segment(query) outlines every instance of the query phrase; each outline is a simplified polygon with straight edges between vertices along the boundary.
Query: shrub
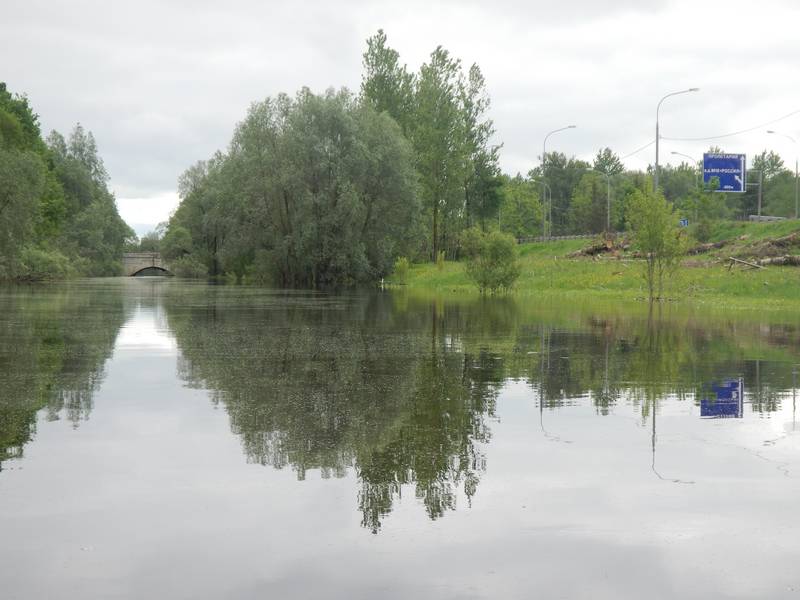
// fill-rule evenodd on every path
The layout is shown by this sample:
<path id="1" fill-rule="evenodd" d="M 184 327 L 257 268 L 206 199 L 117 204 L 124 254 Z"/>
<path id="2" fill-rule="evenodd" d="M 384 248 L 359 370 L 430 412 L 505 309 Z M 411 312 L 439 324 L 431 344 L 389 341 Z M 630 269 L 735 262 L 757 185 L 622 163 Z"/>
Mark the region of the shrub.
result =
<path id="1" fill-rule="evenodd" d="M 208 269 L 201 261 L 192 255 L 188 254 L 174 260 L 170 264 L 172 270 L 175 275 L 179 277 L 192 278 L 202 278 L 208 276 Z"/>
<path id="2" fill-rule="evenodd" d="M 35 281 L 66 278 L 74 273 L 70 260 L 63 254 L 56 250 L 46 250 L 30 246 L 24 248 L 20 255 L 20 263 L 18 279 L 30 281 Z"/>
<path id="3" fill-rule="evenodd" d="M 464 259 L 472 259 L 478 255 L 484 242 L 485 235 L 481 229 L 477 227 L 472 227 L 462 232 L 460 238 L 460 247 L 461 253 Z"/>
<path id="4" fill-rule="evenodd" d="M 392 278 L 396 283 L 403 284 L 407 282 L 408 275 L 410 268 L 410 261 L 405 257 L 400 257 L 395 261 L 392 274 Z"/>
<path id="5" fill-rule="evenodd" d="M 498 231 L 494 231 L 488 234 L 482 234 L 475 254 L 467 260 L 466 274 L 477 285 L 481 293 L 489 292 L 494 293 L 499 290 L 509 290 L 520 275 L 520 268 L 517 258 L 516 240 L 511 236 Z"/>

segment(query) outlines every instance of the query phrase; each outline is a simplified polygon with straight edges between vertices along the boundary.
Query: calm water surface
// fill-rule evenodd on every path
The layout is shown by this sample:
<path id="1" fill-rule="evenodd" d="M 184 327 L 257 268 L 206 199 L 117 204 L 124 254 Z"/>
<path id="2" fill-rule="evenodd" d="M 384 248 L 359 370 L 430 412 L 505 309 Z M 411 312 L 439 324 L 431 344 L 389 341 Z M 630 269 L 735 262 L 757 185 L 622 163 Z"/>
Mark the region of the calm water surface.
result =
<path id="1" fill-rule="evenodd" d="M 800 328 L 793 322 L 764 315 L 647 314 L 643 307 L 594 307 L 585 304 L 537 305 L 534 300 L 422 300 L 399 291 L 332 295 L 217 286 L 148 278 L 88 281 L 44 287 L 0 288 L 0 597 L 5 598 L 193 598 L 800 598 L 800 438 L 795 411 Z"/>

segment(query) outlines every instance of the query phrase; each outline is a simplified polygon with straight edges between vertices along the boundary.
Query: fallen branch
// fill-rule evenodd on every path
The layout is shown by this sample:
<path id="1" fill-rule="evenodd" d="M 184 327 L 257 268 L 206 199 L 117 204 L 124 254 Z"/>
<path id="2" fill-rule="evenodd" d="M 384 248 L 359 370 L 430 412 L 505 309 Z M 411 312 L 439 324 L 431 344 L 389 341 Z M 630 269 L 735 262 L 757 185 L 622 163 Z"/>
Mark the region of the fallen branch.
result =
<path id="1" fill-rule="evenodd" d="M 729 271 L 735 263 L 742 264 L 754 268 L 763 269 L 764 267 L 762 265 L 746 261 L 732 257 L 728 257 L 731 262 L 729 266 Z"/>

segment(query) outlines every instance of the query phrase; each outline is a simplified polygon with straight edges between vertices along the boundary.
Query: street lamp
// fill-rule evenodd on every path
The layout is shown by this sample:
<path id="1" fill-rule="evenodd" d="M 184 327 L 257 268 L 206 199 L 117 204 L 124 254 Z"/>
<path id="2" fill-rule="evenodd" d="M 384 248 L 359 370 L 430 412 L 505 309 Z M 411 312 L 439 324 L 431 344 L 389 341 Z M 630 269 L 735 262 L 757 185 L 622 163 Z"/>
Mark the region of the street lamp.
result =
<path id="1" fill-rule="evenodd" d="M 757 207 L 757 217 L 761 217 L 762 204 L 763 186 L 763 169 L 750 169 L 747 171 L 757 171 L 759 174 L 759 178 L 758 183 L 747 183 L 746 186 L 756 185 L 758 186 Z"/>
<path id="2" fill-rule="evenodd" d="M 696 164 L 699 164 L 700 161 L 696 161 L 693 157 L 686 154 L 675 151 L 672 151 L 671 154 L 687 158 Z M 698 172 L 696 176 L 696 186 L 700 188 L 700 183 L 699 179 L 700 173 L 700 169 L 698 166 Z"/>
<path id="3" fill-rule="evenodd" d="M 654 192 L 658 192 L 659 168 L 659 141 L 660 137 L 659 126 L 659 115 L 660 107 L 664 100 L 669 97 L 686 93 L 699 91 L 699 88 L 694 87 L 688 89 L 669 93 L 662 97 L 657 104 L 656 115 L 656 129 L 655 152 L 654 186 L 653 187 Z"/>
<path id="4" fill-rule="evenodd" d="M 564 130 L 576 128 L 576 125 L 569 125 L 551 131 L 546 134 L 543 141 L 543 150 L 541 162 L 542 177 L 543 181 L 545 177 L 546 148 L 547 139 L 552 135 L 559 132 Z M 546 225 L 546 210 L 543 219 L 543 238 L 547 238 Z M 544 198 L 545 194 L 543 188 L 542 197 Z"/>
<path id="5" fill-rule="evenodd" d="M 797 142 L 794 137 L 772 130 L 768 130 L 767 133 L 772 134 L 778 135 L 786 138 L 790 140 L 795 146 L 795 154 L 796 156 L 795 165 L 795 219 L 799 218 L 798 217 L 798 160 Z"/>
<path id="6" fill-rule="evenodd" d="M 593 168 L 587 168 L 586 171 L 598 172 L 604 175 L 607 181 L 607 216 L 606 231 L 609 232 L 611 231 L 611 222 L 610 218 L 611 202 L 611 186 L 610 184 L 611 176 L 607 173 L 601 170 Z"/>
<path id="7" fill-rule="evenodd" d="M 541 183 L 543 192 L 541 201 L 542 207 L 542 218 L 544 223 L 546 216 L 546 211 L 547 205 L 552 203 L 552 192 L 550 186 L 542 179 L 532 178 L 531 181 L 537 182 Z M 545 237 L 543 234 L 542 238 L 544 242 Z M 547 199 L 549 195 L 549 203 Z"/>

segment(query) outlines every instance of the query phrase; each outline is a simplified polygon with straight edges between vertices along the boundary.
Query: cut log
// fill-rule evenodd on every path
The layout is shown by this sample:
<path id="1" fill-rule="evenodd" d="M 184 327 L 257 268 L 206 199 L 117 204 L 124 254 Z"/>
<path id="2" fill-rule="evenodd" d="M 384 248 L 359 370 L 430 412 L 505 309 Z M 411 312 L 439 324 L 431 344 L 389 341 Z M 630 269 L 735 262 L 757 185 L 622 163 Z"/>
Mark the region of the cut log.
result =
<path id="1" fill-rule="evenodd" d="M 723 247 L 730 243 L 729 240 L 725 240 L 718 242 L 701 244 L 692 248 L 688 250 L 687 254 L 691 255 L 695 255 L 705 253 L 710 251 L 714 249 L 718 249 Z"/>
<path id="2" fill-rule="evenodd" d="M 800 266 L 800 256 L 796 255 L 783 255 L 785 256 L 772 257 L 759 260 L 758 264 L 762 266 L 766 265 L 785 266 Z"/>

